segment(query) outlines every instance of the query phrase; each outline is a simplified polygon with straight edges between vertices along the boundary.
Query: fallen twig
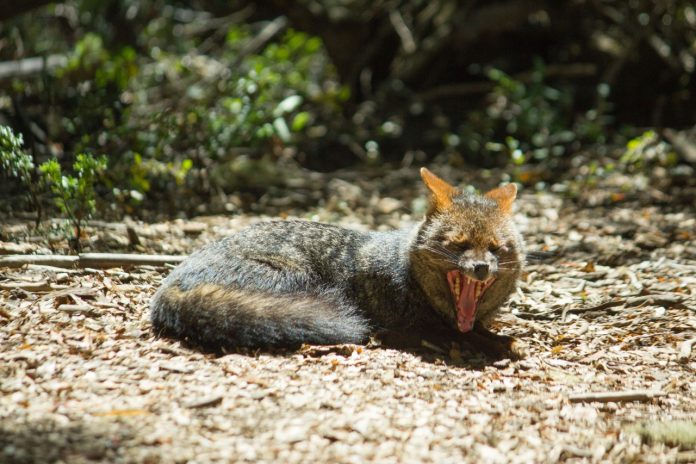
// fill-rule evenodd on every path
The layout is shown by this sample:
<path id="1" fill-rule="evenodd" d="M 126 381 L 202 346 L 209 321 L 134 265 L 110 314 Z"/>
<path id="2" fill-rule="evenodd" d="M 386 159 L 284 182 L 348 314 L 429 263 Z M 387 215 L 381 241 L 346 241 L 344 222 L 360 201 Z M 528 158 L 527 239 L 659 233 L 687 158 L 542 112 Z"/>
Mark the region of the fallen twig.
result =
<path id="1" fill-rule="evenodd" d="M 563 308 L 561 316 L 561 321 L 565 322 L 567 314 L 575 314 L 597 312 L 605 310 L 613 307 L 620 306 L 625 304 L 625 299 L 619 299 L 617 300 L 613 300 L 607 301 L 598 305 L 593 306 L 589 307 L 569 308 Z"/>
<path id="2" fill-rule="evenodd" d="M 41 281 L 39 282 L 16 282 L 0 283 L 0 290 L 9 290 L 20 289 L 29 292 L 39 292 L 46 291 L 52 289 L 49 283 L 45 281 Z"/>
<path id="3" fill-rule="evenodd" d="M 542 312 L 538 313 L 530 312 L 518 311 L 514 311 L 512 314 L 516 317 L 523 319 L 530 320 L 545 320 L 549 321 L 557 319 L 556 315 L 558 311 L 554 310 L 550 311 Z"/>
<path id="4" fill-rule="evenodd" d="M 648 401 L 654 398 L 664 396 L 667 394 L 661 391 L 643 390 L 632 390 L 634 391 L 612 392 L 592 392 L 575 394 L 569 395 L 568 399 L 571 403 L 588 402 L 620 402 L 643 401 Z"/>
<path id="5" fill-rule="evenodd" d="M 93 296 L 97 294 L 100 290 L 98 288 L 88 287 L 68 287 L 56 289 L 52 291 L 41 296 L 40 300 L 47 300 L 53 298 L 57 298 L 65 296 L 69 296 L 73 298 L 76 296 Z"/>
<path id="6" fill-rule="evenodd" d="M 325 345 L 321 346 L 313 345 L 304 345 L 300 348 L 299 353 L 312 357 L 321 357 L 333 353 L 341 356 L 348 357 L 352 355 L 355 351 L 359 354 L 363 352 L 363 348 L 361 346 L 352 344 L 340 344 L 338 345 Z"/>
<path id="7" fill-rule="evenodd" d="M 633 307 L 647 305 L 655 305 L 672 308 L 674 307 L 679 308 L 684 306 L 683 302 L 684 298 L 678 295 L 656 294 L 649 294 L 616 299 L 607 301 L 594 306 L 573 308 L 564 308 L 560 319 L 565 322 L 567 314 L 574 314 L 598 312 L 617 306 Z"/>
<path id="8" fill-rule="evenodd" d="M 4 267 L 15 268 L 30 264 L 50 266 L 66 268 L 85 268 L 89 267 L 98 268 L 104 268 L 128 266 L 149 265 L 162 265 L 181 262 L 187 256 L 171 255 L 152 255 L 130 254 L 108 253 L 83 253 L 75 256 L 53 255 L 10 255 L 0 257 L 0 267 Z"/>
<path id="9" fill-rule="evenodd" d="M 646 305 L 656 305 L 666 307 L 680 307 L 684 299 L 683 297 L 676 295 L 672 295 L 650 294 L 627 298 L 625 302 L 627 307 Z"/>

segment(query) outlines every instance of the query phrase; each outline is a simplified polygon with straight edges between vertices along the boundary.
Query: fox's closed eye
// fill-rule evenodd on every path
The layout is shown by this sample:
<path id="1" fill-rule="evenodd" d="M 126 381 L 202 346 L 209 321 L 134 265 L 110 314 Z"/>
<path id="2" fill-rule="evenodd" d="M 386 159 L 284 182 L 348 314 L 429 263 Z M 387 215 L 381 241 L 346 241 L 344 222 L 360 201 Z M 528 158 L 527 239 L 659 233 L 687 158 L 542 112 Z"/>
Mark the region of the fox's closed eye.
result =
<path id="1" fill-rule="evenodd" d="M 452 243 L 452 246 L 457 250 L 462 252 L 465 251 L 470 250 L 472 247 L 471 243 L 467 241 L 463 241 L 465 242 L 458 242 Z"/>

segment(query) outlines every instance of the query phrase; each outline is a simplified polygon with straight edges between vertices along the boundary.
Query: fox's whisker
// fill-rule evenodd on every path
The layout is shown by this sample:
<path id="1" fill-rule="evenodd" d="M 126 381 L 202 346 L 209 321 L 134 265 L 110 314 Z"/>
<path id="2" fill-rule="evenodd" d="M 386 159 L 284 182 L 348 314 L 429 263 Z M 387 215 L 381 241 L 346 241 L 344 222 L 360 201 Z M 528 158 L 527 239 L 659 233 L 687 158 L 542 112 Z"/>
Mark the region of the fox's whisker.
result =
<path id="1" fill-rule="evenodd" d="M 439 247 L 437 248 L 427 245 L 421 245 L 420 248 L 440 255 L 449 257 L 454 259 L 455 258 L 459 258 L 454 253 L 444 248 Z"/>
<path id="2" fill-rule="evenodd" d="M 527 261 L 536 261 L 538 262 L 557 258 L 560 254 L 556 251 L 552 252 L 540 251 L 536 251 L 534 252 L 527 252 L 526 257 Z"/>
<path id="3" fill-rule="evenodd" d="M 430 246 L 421 246 L 420 248 L 424 250 L 429 251 L 437 255 L 446 262 L 452 264 L 457 265 L 458 260 L 457 256 L 450 253 L 445 250 L 434 248 Z"/>

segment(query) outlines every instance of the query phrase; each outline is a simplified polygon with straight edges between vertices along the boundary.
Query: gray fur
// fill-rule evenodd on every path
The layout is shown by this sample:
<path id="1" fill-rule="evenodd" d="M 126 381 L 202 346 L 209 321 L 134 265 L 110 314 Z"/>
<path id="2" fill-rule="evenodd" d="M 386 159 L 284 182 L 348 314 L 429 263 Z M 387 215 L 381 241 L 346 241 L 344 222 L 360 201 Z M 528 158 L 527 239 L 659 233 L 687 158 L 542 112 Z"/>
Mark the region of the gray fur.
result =
<path id="1" fill-rule="evenodd" d="M 460 262 L 451 262 L 432 252 L 434 245 L 442 246 L 442 238 L 458 228 L 465 228 L 467 233 L 494 234 L 506 242 L 508 253 L 491 259 L 514 263 L 495 270 L 498 279 L 483 297 L 480 307 L 481 319 L 486 323 L 514 290 L 522 259 L 522 243 L 509 218 L 499 218 L 494 209 L 495 203 L 481 197 L 461 195 L 455 201 L 460 217 L 432 211 L 423 222 L 412 228 L 388 232 L 358 232 L 327 224 L 295 220 L 262 222 L 200 249 L 179 265 L 164 281 L 151 303 L 153 328 L 159 333 L 167 334 L 213 348 L 243 346 L 251 347 L 292 346 L 302 343 L 324 344 L 365 342 L 370 333 L 379 330 L 407 330 L 427 325 L 456 326 L 456 312 L 445 275 L 453 267 L 466 266 L 467 259 L 462 253 Z"/>

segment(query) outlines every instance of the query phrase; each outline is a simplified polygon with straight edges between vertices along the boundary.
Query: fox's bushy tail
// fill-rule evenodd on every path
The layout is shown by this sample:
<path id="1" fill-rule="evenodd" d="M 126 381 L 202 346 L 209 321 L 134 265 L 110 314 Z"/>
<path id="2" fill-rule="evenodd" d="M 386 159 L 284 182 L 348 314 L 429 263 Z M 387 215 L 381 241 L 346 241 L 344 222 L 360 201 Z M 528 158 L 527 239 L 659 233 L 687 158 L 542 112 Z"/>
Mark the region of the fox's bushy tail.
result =
<path id="1" fill-rule="evenodd" d="M 204 284 L 185 291 L 174 285 L 162 287 L 154 296 L 151 303 L 151 320 L 156 333 L 181 338 L 198 345 L 211 349 L 242 347 L 294 347 L 303 343 L 322 344 L 360 343 L 367 339 L 369 332 L 369 323 L 358 314 L 353 306 L 347 303 L 335 292 L 329 291 L 283 295 L 265 293 L 241 289 L 232 289 L 210 284 Z"/>

